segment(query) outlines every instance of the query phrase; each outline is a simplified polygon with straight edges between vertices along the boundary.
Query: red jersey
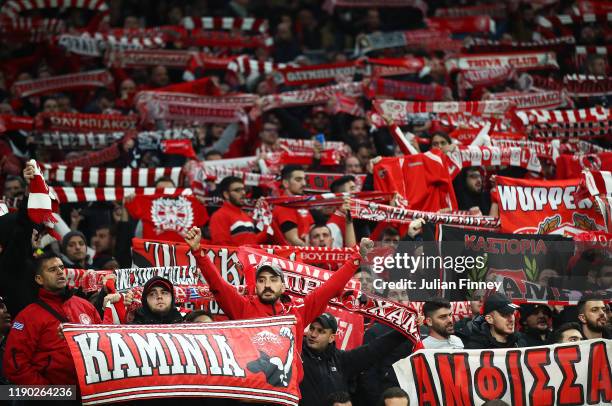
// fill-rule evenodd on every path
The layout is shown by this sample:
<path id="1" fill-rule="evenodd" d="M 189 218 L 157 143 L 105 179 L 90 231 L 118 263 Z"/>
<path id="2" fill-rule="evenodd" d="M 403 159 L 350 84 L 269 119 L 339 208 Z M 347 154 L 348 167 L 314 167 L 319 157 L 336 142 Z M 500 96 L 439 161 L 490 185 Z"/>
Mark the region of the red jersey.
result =
<path id="1" fill-rule="evenodd" d="M 187 232 L 191 227 L 204 225 L 208 219 L 208 214 L 205 207 L 192 195 L 180 196 L 172 196 L 158 195 L 145 196 L 141 195 L 137 196 L 131 202 L 127 202 L 125 206 L 131 216 L 143 222 L 143 238 L 167 241 L 184 241 L 183 234 Z"/>
<path id="2" fill-rule="evenodd" d="M 451 178 L 448 169 L 451 165 L 449 159 L 440 151 L 434 150 L 426 153 L 396 157 L 383 158 L 379 163 L 374 166 L 374 185 L 376 190 L 387 192 L 398 192 L 408 200 L 410 209 L 436 212 L 444 208 L 458 209 Z"/>
<path id="3" fill-rule="evenodd" d="M 314 224 L 314 220 L 308 209 L 302 208 L 299 209 L 280 206 L 274 206 L 273 215 L 273 219 L 272 226 L 274 231 L 275 243 L 281 245 L 289 245 L 284 235 L 284 232 L 296 227 L 298 230 L 298 235 L 300 239 L 305 240 L 310 230 L 310 227 Z"/>
<path id="4" fill-rule="evenodd" d="M 251 217 L 237 206 L 227 201 L 225 201 L 220 209 L 213 214 L 210 219 L 209 228 L 211 236 L 211 243 L 215 245 L 223 245 L 238 246 L 248 244 L 261 244 L 265 243 L 268 237 L 266 230 L 259 232 L 256 227 Z"/>

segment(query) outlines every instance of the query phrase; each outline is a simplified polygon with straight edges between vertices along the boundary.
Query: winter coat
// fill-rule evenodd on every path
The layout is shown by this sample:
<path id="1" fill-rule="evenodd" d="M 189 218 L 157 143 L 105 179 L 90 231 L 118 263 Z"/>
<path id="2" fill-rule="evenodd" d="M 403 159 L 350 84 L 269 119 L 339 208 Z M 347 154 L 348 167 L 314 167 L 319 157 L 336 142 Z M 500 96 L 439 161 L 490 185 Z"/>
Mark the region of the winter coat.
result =
<path id="1" fill-rule="evenodd" d="M 58 330 L 61 321 L 37 303 L 32 303 L 16 316 L 9 334 L 4 355 L 3 362 L 5 376 L 11 383 L 21 385 L 77 385 L 77 380 L 75 368 L 66 340 L 60 336 Z M 92 304 L 84 299 L 73 295 L 71 291 L 67 289 L 61 294 L 55 294 L 41 288 L 38 296 L 40 300 L 46 303 L 62 317 L 72 323 L 87 324 L 98 324 L 102 322 L 98 313 Z"/>
<path id="2" fill-rule="evenodd" d="M 401 345 L 408 342 L 402 334 L 396 331 L 392 331 L 366 344 L 349 351 L 338 350 L 333 342 L 321 353 L 313 351 L 304 343 L 302 347 L 302 360 L 304 371 L 304 378 L 300 385 L 302 398 L 299 405 L 308 406 L 318 406 L 327 404 L 327 397 L 334 392 L 343 391 L 348 392 L 349 380 L 379 360 L 385 357 Z M 411 345 L 408 352 L 402 355 L 407 357 L 412 350 Z"/>
<path id="3" fill-rule="evenodd" d="M 503 343 L 496 340 L 491 334 L 489 325 L 484 318 L 484 316 L 478 316 L 473 322 L 473 330 L 471 335 L 464 341 L 465 349 L 485 349 L 508 348 L 514 348 L 519 347 L 519 337 L 517 333 L 509 335 L 507 342 Z"/>

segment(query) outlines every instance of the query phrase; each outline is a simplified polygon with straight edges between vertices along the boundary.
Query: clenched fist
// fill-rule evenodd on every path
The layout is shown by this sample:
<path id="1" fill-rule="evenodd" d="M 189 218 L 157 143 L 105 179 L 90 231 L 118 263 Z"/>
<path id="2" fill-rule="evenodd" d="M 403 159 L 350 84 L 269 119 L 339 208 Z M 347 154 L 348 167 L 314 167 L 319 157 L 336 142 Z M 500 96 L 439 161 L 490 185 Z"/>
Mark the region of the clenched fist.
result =
<path id="1" fill-rule="evenodd" d="M 189 245 L 191 250 L 193 251 L 197 251 L 198 250 L 200 246 L 201 236 L 201 231 L 199 227 L 193 227 L 188 231 L 187 231 L 184 238 L 185 238 L 185 242 Z"/>

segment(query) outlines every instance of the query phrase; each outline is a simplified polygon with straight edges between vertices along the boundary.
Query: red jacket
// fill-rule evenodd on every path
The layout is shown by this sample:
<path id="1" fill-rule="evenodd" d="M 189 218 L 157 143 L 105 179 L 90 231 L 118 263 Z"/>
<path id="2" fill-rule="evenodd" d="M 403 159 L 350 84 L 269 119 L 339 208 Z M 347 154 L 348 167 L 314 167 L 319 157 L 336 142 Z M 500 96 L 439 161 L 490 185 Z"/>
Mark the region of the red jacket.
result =
<path id="1" fill-rule="evenodd" d="M 219 245 L 226 245 L 239 246 L 247 244 L 262 244 L 267 241 L 268 235 L 266 230 L 259 232 L 256 227 L 252 218 L 239 207 L 227 201 L 225 201 L 220 209 L 215 212 L 210 218 L 209 227 L 212 244 Z"/>
<path id="2" fill-rule="evenodd" d="M 291 304 L 285 304 L 278 300 L 273 304 L 266 304 L 260 301 L 257 295 L 244 296 L 240 294 L 235 287 L 223 279 L 219 271 L 206 254 L 205 250 L 200 250 L 200 254 L 193 252 L 198 266 L 209 285 L 211 291 L 220 307 L 231 320 L 245 319 L 283 315 L 295 315 L 297 319 L 295 348 L 301 350 L 304 328 L 324 312 L 330 299 L 339 296 L 348 282 L 359 267 L 361 257 L 359 253 L 355 254 L 323 284 L 304 298 L 304 303 L 299 305 Z M 302 381 L 303 373 L 299 362 L 298 380 Z"/>
<path id="3" fill-rule="evenodd" d="M 3 361 L 4 372 L 7 379 L 13 384 L 26 385 L 57 385 L 61 384 L 70 385 L 77 385 L 77 377 L 72 357 L 65 339 L 60 337 L 58 333 L 59 320 L 38 304 L 34 303 L 29 305 L 17 315 L 14 321 L 7 340 Z M 86 324 L 101 324 L 101 319 L 94 306 L 86 300 L 76 296 L 64 297 L 50 292 L 44 289 L 39 289 L 39 298 L 48 304 L 61 315 L 73 323 Z"/>

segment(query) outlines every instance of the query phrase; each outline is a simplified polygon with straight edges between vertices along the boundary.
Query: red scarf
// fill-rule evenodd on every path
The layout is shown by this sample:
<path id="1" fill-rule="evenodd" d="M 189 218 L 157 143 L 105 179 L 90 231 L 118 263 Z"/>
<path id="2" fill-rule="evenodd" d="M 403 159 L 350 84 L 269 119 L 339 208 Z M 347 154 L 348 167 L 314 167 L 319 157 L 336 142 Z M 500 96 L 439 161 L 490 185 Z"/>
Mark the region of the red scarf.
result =
<path id="1" fill-rule="evenodd" d="M 15 97 L 22 98 L 38 95 L 54 93 L 61 91 L 95 88 L 100 87 L 108 87 L 112 85 L 114 79 L 110 72 L 103 70 L 98 70 L 86 72 L 62 75 L 46 78 L 25 80 L 14 83 L 12 90 Z"/>
<path id="2" fill-rule="evenodd" d="M 29 186 L 28 205 L 27 203 L 28 216 L 33 223 L 38 224 L 43 224 L 52 229 L 57 221 L 52 214 L 54 210 L 52 200 L 52 196 L 39 167 L 35 160 L 30 161 L 35 167 L 35 173 L 33 178 L 30 182 Z"/>

